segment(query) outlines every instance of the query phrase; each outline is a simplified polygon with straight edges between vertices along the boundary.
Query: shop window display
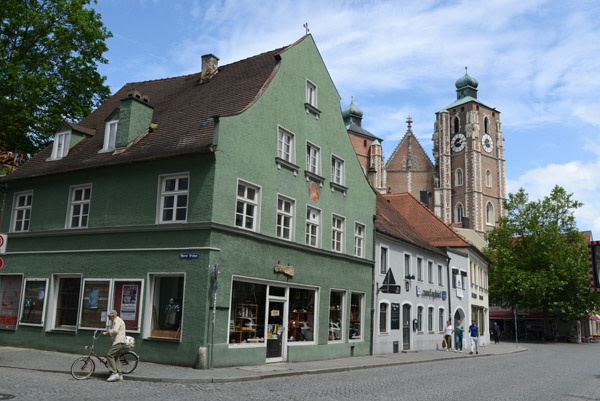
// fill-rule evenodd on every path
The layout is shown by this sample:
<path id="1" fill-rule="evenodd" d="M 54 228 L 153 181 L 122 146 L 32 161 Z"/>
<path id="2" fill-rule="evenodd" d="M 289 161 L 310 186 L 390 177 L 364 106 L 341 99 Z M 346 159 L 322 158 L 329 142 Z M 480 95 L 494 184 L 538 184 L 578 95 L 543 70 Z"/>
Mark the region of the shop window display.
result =
<path id="1" fill-rule="evenodd" d="M 24 297 L 20 323 L 25 324 L 43 324 L 43 314 L 46 296 L 47 280 L 35 280 L 27 279 L 26 282 L 24 292 Z"/>
<path id="2" fill-rule="evenodd" d="M 340 291 L 332 290 L 330 296 L 330 305 L 329 324 L 329 328 L 328 337 L 329 341 L 341 341 L 343 338 L 343 326 L 344 328 L 343 319 L 344 303 L 344 299 L 345 291 Z"/>
<path id="3" fill-rule="evenodd" d="M 22 275 L 6 275 L 0 277 L 0 329 L 16 330 L 22 283 Z"/>
<path id="4" fill-rule="evenodd" d="M 235 281 L 233 283 L 229 333 L 229 344 L 255 344 L 264 343 L 265 339 L 265 326 L 264 328 L 267 287 L 260 284 Z"/>
<path id="5" fill-rule="evenodd" d="M 101 329 L 106 328 L 109 297 L 110 281 L 94 281 L 84 280 L 83 301 L 81 305 L 82 309 L 80 325 L 81 328 L 94 328 Z"/>
<path id="6" fill-rule="evenodd" d="M 81 277 L 58 277 L 58 293 L 56 311 L 55 328 L 58 329 L 75 330 L 76 326 L 79 309 L 79 305 L 81 286 Z"/>
<path id="7" fill-rule="evenodd" d="M 184 276 L 164 276 L 150 275 L 152 311 L 151 336 L 157 338 L 168 338 L 181 339 L 181 322 L 183 311 L 183 303 Z"/>
<path id="8" fill-rule="evenodd" d="M 315 341 L 315 336 L 314 324 L 315 320 L 314 308 L 315 300 L 315 291 L 311 290 L 290 288 L 289 293 L 289 307 L 288 342 L 309 341 Z"/>
<path id="9" fill-rule="evenodd" d="M 362 339 L 362 306 L 363 302 L 364 294 L 356 293 L 352 293 L 351 296 L 350 321 L 350 340 L 358 340 Z"/>

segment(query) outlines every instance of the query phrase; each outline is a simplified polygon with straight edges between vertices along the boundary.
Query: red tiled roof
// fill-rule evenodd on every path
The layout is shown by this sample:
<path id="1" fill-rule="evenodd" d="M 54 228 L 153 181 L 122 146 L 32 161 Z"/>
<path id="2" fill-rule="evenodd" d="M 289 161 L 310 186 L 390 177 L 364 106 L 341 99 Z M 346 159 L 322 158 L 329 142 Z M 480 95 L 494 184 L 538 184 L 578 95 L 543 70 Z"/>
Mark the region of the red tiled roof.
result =
<path id="1" fill-rule="evenodd" d="M 90 135 L 73 147 L 65 158 L 50 162 L 45 161 L 51 156 L 52 144 L 40 152 L 24 166 L 0 181 L 8 181 L 82 169 L 164 158 L 193 153 L 208 153 L 213 141 L 214 118 L 241 113 L 260 97 L 276 73 L 280 54 L 292 45 L 219 67 L 217 72 L 211 79 L 200 82 L 201 73 L 164 79 L 132 83 L 128 83 L 90 114 L 77 124 L 68 123 L 73 129 Z M 106 121 L 114 111 L 119 109 L 121 100 L 127 97 L 127 93 L 134 89 L 143 95 L 149 97 L 149 104 L 155 110 L 151 122 L 157 124 L 157 128 L 127 148 L 124 152 L 117 154 L 111 152 L 97 153 L 103 146 Z"/>
<path id="2" fill-rule="evenodd" d="M 419 247 L 440 255 L 446 256 L 446 254 L 440 250 L 417 232 L 412 227 L 402 214 L 397 211 L 382 195 L 376 192 L 376 230 L 382 233 L 413 244 Z"/>
<path id="3" fill-rule="evenodd" d="M 390 203 L 406 220 L 410 226 L 414 228 L 421 236 L 436 246 L 441 247 L 445 246 L 450 247 L 470 247 L 471 243 L 467 241 L 439 218 L 429 209 L 409 193 L 402 193 L 398 194 L 387 194 L 383 195 Z"/>

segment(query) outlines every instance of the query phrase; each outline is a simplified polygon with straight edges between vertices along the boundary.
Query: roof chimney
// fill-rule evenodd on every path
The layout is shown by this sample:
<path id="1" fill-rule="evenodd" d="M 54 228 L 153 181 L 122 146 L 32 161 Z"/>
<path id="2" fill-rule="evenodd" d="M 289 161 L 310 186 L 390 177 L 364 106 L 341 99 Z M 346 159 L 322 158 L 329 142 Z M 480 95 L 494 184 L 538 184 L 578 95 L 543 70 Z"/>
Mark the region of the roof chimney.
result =
<path id="1" fill-rule="evenodd" d="M 202 56 L 201 82 L 209 79 L 213 77 L 218 71 L 218 63 L 219 59 L 212 54 L 208 54 Z"/>

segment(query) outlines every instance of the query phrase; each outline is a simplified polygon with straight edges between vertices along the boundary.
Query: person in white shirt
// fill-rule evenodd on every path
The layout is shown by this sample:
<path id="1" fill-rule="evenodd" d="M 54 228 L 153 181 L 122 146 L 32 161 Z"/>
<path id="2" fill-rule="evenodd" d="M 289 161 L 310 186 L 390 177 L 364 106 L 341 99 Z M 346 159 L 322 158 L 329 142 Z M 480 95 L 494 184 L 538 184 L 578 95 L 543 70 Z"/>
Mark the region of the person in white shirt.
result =
<path id="1" fill-rule="evenodd" d="M 110 334 L 111 338 L 111 346 L 106 356 L 107 357 L 108 367 L 111 374 L 107 380 L 108 382 L 118 381 L 122 381 L 123 379 L 120 361 L 119 359 L 121 352 L 125 345 L 126 340 L 125 329 L 125 323 L 117 314 L 116 310 L 112 310 L 108 312 L 108 317 L 112 324 L 111 329 L 102 333 L 104 335 Z"/>
<path id="2" fill-rule="evenodd" d="M 450 320 L 448 320 L 445 329 L 445 333 L 446 351 L 449 352 L 452 348 L 452 335 L 454 331 L 454 327 L 452 325 Z"/>

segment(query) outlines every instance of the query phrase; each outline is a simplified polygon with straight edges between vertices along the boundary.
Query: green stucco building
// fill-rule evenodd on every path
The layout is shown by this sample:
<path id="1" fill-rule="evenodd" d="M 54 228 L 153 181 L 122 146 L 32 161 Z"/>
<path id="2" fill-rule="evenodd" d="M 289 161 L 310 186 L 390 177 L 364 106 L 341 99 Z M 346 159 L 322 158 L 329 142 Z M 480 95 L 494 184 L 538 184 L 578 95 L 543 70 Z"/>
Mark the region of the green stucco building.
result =
<path id="1" fill-rule="evenodd" d="M 321 359 L 370 354 L 375 196 L 360 167 L 342 120 L 339 96 L 310 34 L 292 45 L 220 67 L 215 55 L 204 56 L 200 74 L 127 84 L 77 125 L 66 121 L 56 130 L 54 142 L 15 172 L 0 179 L 5 192 L 1 231 L 8 236 L 0 275 L 0 344 L 79 353 L 90 341 L 93 330 L 106 328 L 108 310 L 115 309 L 122 316 L 143 360 L 197 367 L 224 366 Z"/>

